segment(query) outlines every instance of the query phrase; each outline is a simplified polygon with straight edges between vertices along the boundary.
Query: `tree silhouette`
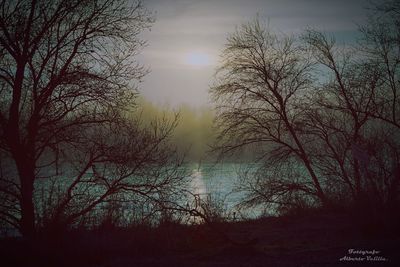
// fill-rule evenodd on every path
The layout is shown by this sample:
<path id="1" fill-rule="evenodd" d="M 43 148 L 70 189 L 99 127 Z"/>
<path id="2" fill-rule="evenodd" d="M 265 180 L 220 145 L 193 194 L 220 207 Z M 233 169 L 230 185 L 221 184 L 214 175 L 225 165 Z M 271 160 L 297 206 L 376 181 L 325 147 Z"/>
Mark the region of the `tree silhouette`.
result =
<path id="1" fill-rule="evenodd" d="M 260 156 L 266 160 L 277 163 L 281 160 L 293 159 L 300 162 L 304 167 L 311 182 L 306 186 L 296 187 L 299 189 L 311 193 L 321 201 L 326 202 L 325 194 L 310 158 L 306 150 L 306 140 L 300 138 L 299 127 L 301 122 L 299 100 L 304 92 L 312 83 L 310 72 L 312 68 L 310 54 L 291 37 L 285 36 L 279 37 L 261 24 L 258 19 L 250 23 L 244 25 L 228 38 L 228 42 L 222 56 L 224 60 L 220 69 L 216 84 L 210 91 L 218 104 L 217 123 L 221 129 L 220 138 L 221 142 L 217 148 L 224 154 L 230 151 L 252 144 L 256 144 L 260 147 L 267 145 L 271 147 Z"/>
<path id="2" fill-rule="evenodd" d="M 247 192 L 244 206 L 266 204 L 276 208 L 299 207 L 310 205 L 336 205 L 355 208 L 374 215 L 395 209 L 399 199 L 399 183 L 400 179 L 398 115 L 400 105 L 398 93 L 399 79 L 399 19 L 398 4 L 391 3 L 377 6 L 367 25 L 361 28 L 362 38 L 354 47 L 337 45 L 334 38 L 314 30 L 308 30 L 299 38 L 279 36 L 256 20 L 241 27 L 229 37 L 222 58 L 222 64 L 217 74 L 216 85 L 210 88 L 217 106 L 217 124 L 220 128 L 219 141 L 215 147 L 223 156 L 238 149 L 252 145 L 258 150 L 260 163 L 258 170 L 249 170 L 243 173 L 241 188 Z"/>
<path id="3" fill-rule="evenodd" d="M 86 179 L 86 184 L 95 183 L 104 185 L 107 192 L 88 202 L 88 206 L 67 216 L 69 220 L 90 210 L 109 195 L 127 185 L 122 178 L 134 174 L 133 170 L 142 169 L 144 161 L 155 160 L 154 153 L 167 138 L 173 124 L 166 124 L 164 130 L 160 129 L 160 125 L 146 132 L 126 122 L 127 112 L 134 104 L 136 84 L 147 71 L 135 62 L 135 57 L 144 43 L 139 37 L 140 32 L 150 26 L 152 17 L 140 1 L 90 0 L 55 1 L 27 0 L 10 1 L 3 0 L 0 4 L 0 95 L 1 107 L 0 111 L 2 168 L 15 171 L 3 171 L 1 179 L 1 188 L 3 199 L 1 214 L 2 219 L 18 227 L 24 236 L 32 236 L 35 231 L 35 209 L 33 200 L 35 183 L 39 178 L 57 175 L 67 175 L 61 171 L 74 156 L 80 167 L 65 195 L 57 207 L 55 217 L 64 212 L 74 195 L 76 185 Z M 105 168 L 106 163 L 112 163 L 120 172 L 119 181 L 108 184 L 100 170 Z M 86 177 L 88 170 L 92 170 L 92 180 Z M 150 155 L 133 155 L 134 152 L 146 153 Z M 131 167 L 129 172 L 123 166 Z"/>

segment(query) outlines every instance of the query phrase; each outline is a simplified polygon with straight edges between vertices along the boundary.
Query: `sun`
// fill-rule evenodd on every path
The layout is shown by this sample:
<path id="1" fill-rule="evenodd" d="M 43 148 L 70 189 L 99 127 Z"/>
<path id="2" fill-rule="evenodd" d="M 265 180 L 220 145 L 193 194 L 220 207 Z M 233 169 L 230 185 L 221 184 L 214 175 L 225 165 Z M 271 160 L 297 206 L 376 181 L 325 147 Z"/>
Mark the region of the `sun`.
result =
<path id="1" fill-rule="evenodd" d="M 185 58 L 185 62 L 187 65 L 196 66 L 207 66 L 211 64 L 211 60 L 209 55 L 203 52 L 190 52 L 186 54 Z"/>

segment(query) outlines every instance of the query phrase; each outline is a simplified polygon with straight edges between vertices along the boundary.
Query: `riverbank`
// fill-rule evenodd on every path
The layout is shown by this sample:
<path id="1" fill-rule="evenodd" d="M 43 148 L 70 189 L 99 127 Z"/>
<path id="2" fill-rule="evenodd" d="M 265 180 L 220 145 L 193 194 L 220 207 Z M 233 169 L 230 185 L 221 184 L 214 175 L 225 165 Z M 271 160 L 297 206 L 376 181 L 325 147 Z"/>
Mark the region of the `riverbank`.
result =
<path id="1" fill-rule="evenodd" d="M 113 267 L 136 266 L 273 266 L 396 266 L 400 266 L 398 251 L 400 240 L 399 230 L 396 231 L 396 226 L 385 224 L 354 222 L 350 214 L 318 213 L 264 218 L 239 222 L 228 222 L 209 225 L 181 225 L 173 223 L 165 223 L 155 228 L 144 226 L 134 226 L 128 229 L 118 229 L 105 227 L 89 231 L 78 230 L 72 231 L 62 238 L 41 238 L 33 242 L 25 242 L 19 238 L 4 239 L 0 241 L 1 266 L 86 266 Z"/>

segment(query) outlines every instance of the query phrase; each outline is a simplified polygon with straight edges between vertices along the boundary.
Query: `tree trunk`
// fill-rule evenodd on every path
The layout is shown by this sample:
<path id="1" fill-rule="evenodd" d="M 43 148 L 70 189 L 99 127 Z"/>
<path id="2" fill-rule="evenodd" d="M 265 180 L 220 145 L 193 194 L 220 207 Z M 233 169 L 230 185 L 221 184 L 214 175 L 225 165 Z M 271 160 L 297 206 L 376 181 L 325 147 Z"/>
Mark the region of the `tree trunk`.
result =
<path id="1" fill-rule="evenodd" d="M 33 198 L 33 192 L 34 186 L 32 177 L 25 176 L 22 178 L 21 176 L 21 217 L 20 230 L 23 236 L 29 238 L 33 237 L 35 233 L 35 218 Z"/>
<path id="2" fill-rule="evenodd" d="M 13 121 L 11 121 L 8 128 L 7 135 L 7 140 L 11 149 L 12 156 L 15 162 L 19 178 L 20 186 L 20 208 L 21 210 L 20 231 L 23 236 L 29 238 L 33 237 L 35 233 L 35 215 L 33 198 L 35 175 L 35 163 L 33 146 L 24 145 L 20 140 L 19 133 L 18 124 Z"/>
<path id="3" fill-rule="evenodd" d="M 21 192 L 20 204 L 21 212 L 20 231 L 23 236 L 28 238 L 32 238 L 35 234 L 35 215 L 33 197 L 34 187 L 35 173 L 35 169 L 33 161 L 26 155 L 25 151 L 21 150 L 16 152 L 17 155 L 14 156 L 20 180 L 21 188 Z"/>
<path id="4" fill-rule="evenodd" d="M 306 157 L 304 150 L 302 155 L 301 158 L 306 168 L 310 175 L 314 185 L 316 192 L 317 196 L 320 200 L 323 206 L 329 206 L 330 204 L 323 190 L 315 173 L 314 170 L 311 165 L 310 161 L 307 156 Z"/>
<path id="5" fill-rule="evenodd" d="M 321 202 L 323 206 L 329 206 L 330 204 L 323 190 L 316 174 L 313 168 L 310 160 L 304 148 L 290 122 L 286 115 L 283 118 L 286 125 L 300 152 L 299 151 L 298 155 L 303 162 L 312 180 L 316 193 L 317 196 Z"/>

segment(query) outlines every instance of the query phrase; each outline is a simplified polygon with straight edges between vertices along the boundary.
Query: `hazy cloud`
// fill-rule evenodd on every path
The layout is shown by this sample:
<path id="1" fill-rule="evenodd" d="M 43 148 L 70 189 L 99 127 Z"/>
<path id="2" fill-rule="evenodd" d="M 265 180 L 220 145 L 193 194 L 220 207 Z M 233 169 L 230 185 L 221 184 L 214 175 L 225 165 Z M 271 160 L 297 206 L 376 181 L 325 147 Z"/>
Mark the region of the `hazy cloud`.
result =
<path id="1" fill-rule="evenodd" d="M 219 0 L 200 1 L 196 0 L 148 0 L 144 3 L 156 13 L 156 22 L 151 31 L 144 34 L 144 38 L 148 40 L 149 44 L 140 57 L 140 61 L 152 69 L 152 73 L 145 80 L 142 87 L 142 93 L 153 102 L 168 102 L 173 105 L 183 103 L 198 106 L 207 104 L 207 94 L 208 86 L 211 82 L 215 66 L 205 66 L 201 68 L 190 68 L 182 61 L 184 54 L 193 51 L 201 51 L 208 54 L 216 62 L 228 34 L 234 30 L 236 26 L 252 19 L 257 15 L 269 21 L 272 28 L 285 33 L 298 33 L 310 26 L 335 34 L 343 41 L 349 40 L 355 36 L 357 28 L 356 24 L 362 24 L 366 19 L 368 1 L 362 0 L 339 0 L 335 1 L 323 0 Z"/>

